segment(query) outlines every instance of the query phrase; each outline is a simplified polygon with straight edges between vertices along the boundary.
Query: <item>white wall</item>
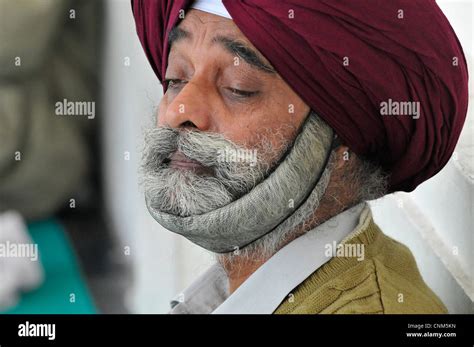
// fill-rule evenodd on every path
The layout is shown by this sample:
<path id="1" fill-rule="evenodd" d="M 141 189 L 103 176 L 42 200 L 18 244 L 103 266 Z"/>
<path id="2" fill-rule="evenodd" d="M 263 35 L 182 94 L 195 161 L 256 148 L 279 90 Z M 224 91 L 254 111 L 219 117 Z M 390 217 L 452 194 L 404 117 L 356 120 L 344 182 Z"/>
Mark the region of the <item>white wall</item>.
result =
<path id="1" fill-rule="evenodd" d="M 106 198 L 112 225 L 119 234 L 124 246 L 130 247 L 130 256 L 126 256 L 128 261 L 133 261 L 135 273 L 134 289 L 129 298 L 130 309 L 141 312 L 159 312 L 166 309 L 165 300 L 154 301 L 155 298 L 165 298 L 174 295 L 173 261 L 169 258 L 174 246 L 174 237 L 168 233 L 163 232 L 146 212 L 138 186 L 137 168 L 142 127 L 152 116 L 154 106 L 161 97 L 160 87 L 144 55 L 134 30 L 130 1 L 126 0 L 107 0 L 106 45 L 104 61 L 104 106 L 103 137 Z"/>
<path id="2" fill-rule="evenodd" d="M 107 0 L 107 28 L 104 82 L 104 120 L 103 137 L 106 195 L 111 220 L 125 246 L 131 246 L 131 254 L 127 259 L 133 262 L 135 273 L 134 285 L 129 296 L 129 308 L 136 312 L 157 313 L 168 311 L 168 300 L 184 288 L 211 263 L 211 255 L 184 239 L 164 230 L 148 215 L 138 185 L 137 167 L 143 126 L 151 121 L 154 106 L 158 103 L 161 96 L 161 88 L 143 53 L 136 35 L 129 0 Z M 465 132 L 456 152 L 457 156 L 442 173 L 421 186 L 411 194 L 396 194 L 377 201 L 373 206 L 375 219 L 386 233 L 409 246 L 416 258 L 422 274 L 427 282 L 446 304 L 451 312 L 472 312 L 473 258 L 472 252 L 473 208 L 473 137 L 472 132 Z M 440 4 L 457 33 L 467 53 L 472 54 L 472 29 L 473 7 L 470 1 L 453 1 L 443 0 Z M 130 66 L 124 65 L 126 56 L 130 58 Z M 125 160 L 124 152 L 130 152 L 130 160 Z M 471 113 L 470 117 L 471 131 L 473 118 Z"/>

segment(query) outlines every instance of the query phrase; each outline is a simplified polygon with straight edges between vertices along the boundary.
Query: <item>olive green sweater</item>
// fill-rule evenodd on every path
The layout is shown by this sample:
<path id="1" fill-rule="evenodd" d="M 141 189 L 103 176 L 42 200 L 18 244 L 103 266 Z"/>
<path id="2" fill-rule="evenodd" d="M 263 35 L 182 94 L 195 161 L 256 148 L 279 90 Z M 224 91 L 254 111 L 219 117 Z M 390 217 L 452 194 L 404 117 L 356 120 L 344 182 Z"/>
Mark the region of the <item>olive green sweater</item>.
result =
<path id="1" fill-rule="evenodd" d="M 403 313 L 447 313 L 447 310 L 441 301 L 425 283 L 420 274 L 413 256 L 408 248 L 404 245 L 383 234 L 370 216 L 361 227 L 346 243 L 363 243 L 365 248 L 365 258 L 359 262 L 356 257 L 336 257 L 332 259 L 316 271 L 301 284 L 292 291 L 276 310 L 274 314 L 313 314 L 317 313 L 330 314 L 338 313 L 342 314 L 351 313 L 360 314 L 381 313 L 394 314 Z"/>

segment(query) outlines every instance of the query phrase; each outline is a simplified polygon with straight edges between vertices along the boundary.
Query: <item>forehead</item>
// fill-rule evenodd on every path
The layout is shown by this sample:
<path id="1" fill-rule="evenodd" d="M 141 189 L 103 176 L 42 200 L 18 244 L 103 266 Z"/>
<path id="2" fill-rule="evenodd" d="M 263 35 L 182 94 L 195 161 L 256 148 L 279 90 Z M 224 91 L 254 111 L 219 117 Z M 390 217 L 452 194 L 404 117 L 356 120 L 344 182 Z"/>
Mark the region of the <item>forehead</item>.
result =
<path id="1" fill-rule="evenodd" d="M 199 10 L 191 9 L 186 15 L 184 19 L 179 23 L 178 27 L 197 35 L 206 33 L 205 39 L 212 39 L 214 34 L 224 35 L 230 38 L 238 40 L 245 43 L 256 51 L 258 51 L 240 30 L 235 23 L 231 19 Z"/>
<path id="2" fill-rule="evenodd" d="M 172 52 L 175 45 L 181 43 L 181 48 L 190 47 L 189 45 L 183 45 L 182 43 L 186 41 L 195 47 L 205 45 L 207 46 L 218 45 L 229 53 L 240 57 L 252 67 L 269 74 L 277 75 L 275 70 L 264 56 L 256 49 L 235 24 L 232 20 L 224 17 L 193 9 L 186 16 L 177 27 L 172 30 L 169 35 L 169 40 Z"/>
<path id="3" fill-rule="evenodd" d="M 239 34 L 241 38 L 246 38 L 231 19 L 216 15 L 196 9 L 192 9 L 188 11 L 184 19 L 180 22 L 179 27 L 185 29 L 192 31 L 196 30 L 196 31 L 209 29 L 212 30 L 224 30 L 229 33 Z"/>

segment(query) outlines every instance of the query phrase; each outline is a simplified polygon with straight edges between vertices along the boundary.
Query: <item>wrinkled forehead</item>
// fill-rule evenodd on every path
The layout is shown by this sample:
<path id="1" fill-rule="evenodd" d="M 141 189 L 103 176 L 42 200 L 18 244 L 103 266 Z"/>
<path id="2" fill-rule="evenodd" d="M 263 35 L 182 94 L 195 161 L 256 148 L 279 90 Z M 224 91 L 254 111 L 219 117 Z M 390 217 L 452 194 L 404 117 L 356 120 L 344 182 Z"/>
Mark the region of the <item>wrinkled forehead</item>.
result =
<path id="1" fill-rule="evenodd" d="M 262 54 L 247 38 L 240 30 L 232 20 L 224 17 L 199 10 L 193 9 L 186 14 L 185 18 L 174 27 L 171 31 L 168 38 L 171 50 L 179 43 L 184 48 L 198 45 L 209 47 L 215 45 L 219 46 L 227 52 L 243 59 L 252 67 L 262 72 L 276 76 L 278 75 L 273 67 L 270 63 Z"/>
<path id="2" fill-rule="evenodd" d="M 192 9 L 186 13 L 185 18 L 178 23 L 177 27 L 186 31 L 195 36 L 201 35 L 205 32 L 208 39 L 212 39 L 213 34 L 219 34 L 233 37 L 233 38 L 242 40 L 252 47 L 251 43 L 247 38 L 240 30 L 234 22 L 230 19 L 214 14 L 195 9 Z"/>

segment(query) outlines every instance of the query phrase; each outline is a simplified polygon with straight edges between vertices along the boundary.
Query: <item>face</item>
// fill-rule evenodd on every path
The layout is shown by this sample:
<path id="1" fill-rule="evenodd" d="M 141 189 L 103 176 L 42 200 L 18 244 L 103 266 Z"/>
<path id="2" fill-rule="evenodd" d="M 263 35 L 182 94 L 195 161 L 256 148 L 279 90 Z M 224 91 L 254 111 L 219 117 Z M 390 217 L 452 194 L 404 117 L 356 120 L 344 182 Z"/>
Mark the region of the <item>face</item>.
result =
<path id="1" fill-rule="evenodd" d="M 270 64 L 246 38 L 240 31 L 232 20 L 197 10 L 191 10 L 177 28 L 181 30 L 172 37 L 172 43 L 165 77 L 168 82 L 168 89 L 159 106 L 158 126 L 168 126 L 174 128 L 190 126 L 202 131 L 218 133 L 237 143 L 249 146 L 253 146 L 262 130 L 283 129 L 283 138 L 291 138 L 304 119 L 309 110 L 308 106 L 303 102 L 273 69 Z M 281 135 L 274 139 L 268 139 L 276 145 L 281 139 Z"/>
<path id="2" fill-rule="evenodd" d="M 299 128 L 309 112 L 309 108 L 293 91 L 275 71 L 271 65 L 245 37 L 231 20 L 192 9 L 170 35 L 171 48 L 165 77 L 168 88 L 158 107 L 157 126 L 147 134 L 144 158 L 145 190 L 149 204 L 156 209 L 176 215 L 186 216 L 204 213 L 228 204 L 247 192 L 264 179 L 288 146 L 292 144 Z"/>

